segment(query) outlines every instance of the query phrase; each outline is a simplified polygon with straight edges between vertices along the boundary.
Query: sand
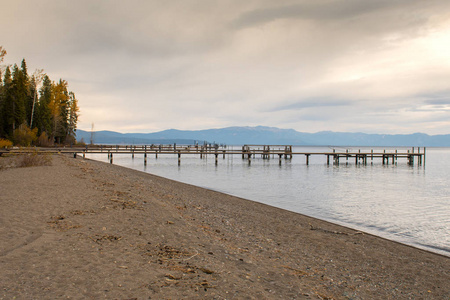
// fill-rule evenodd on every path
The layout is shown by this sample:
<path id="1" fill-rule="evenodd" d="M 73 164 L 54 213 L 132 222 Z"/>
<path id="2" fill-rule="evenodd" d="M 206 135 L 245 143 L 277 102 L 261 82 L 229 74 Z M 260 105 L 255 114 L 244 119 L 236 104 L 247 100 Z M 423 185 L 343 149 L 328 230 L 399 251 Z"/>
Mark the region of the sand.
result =
<path id="1" fill-rule="evenodd" d="M 60 155 L 54 155 L 50 166 L 21 168 L 11 167 L 0 169 L 0 299 L 295 299 L 450 299 L 450 262 L 449 258 L 295 213 L 109 164 Z M 7 165 L 15 158 L 0 158 L 0 164 Z"/>

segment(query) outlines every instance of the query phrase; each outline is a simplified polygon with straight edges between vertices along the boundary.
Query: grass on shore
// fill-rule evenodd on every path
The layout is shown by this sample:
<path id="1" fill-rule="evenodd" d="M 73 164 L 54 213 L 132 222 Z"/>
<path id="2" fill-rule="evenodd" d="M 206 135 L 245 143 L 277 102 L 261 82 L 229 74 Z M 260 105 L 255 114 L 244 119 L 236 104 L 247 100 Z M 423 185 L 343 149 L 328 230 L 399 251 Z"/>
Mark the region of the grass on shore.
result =
<path id="1" fill-rule="evenodd" d="M 51 165 L 52 161 L 51 155 L 47 154 L 38 154 L 36 151 L 35 153 L 25 154 L 13 157 L 12 156 L 4 157 L 0 158 L 0 171 L 8 168 L 22 168 L 40 166 L 47 166 Z"/>
<path id="2" fill-rule="evenodd" d="M 42 166 L 46 166 L 51 165 L 51 156 L 47 154 L 39 155 L 38 153 L 34 153 L 32 154 L 27 154 L 22 156 L 18 158 L 17 167 L 25 167 Z"/>

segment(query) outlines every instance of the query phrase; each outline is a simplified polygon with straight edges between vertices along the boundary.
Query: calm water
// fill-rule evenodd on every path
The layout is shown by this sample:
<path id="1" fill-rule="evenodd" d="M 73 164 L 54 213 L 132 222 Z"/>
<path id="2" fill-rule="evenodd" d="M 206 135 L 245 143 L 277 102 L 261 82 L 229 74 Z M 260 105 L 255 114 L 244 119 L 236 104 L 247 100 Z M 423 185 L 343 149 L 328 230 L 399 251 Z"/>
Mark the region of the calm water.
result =
<path id="1" fill-rule="evenodd" d="M 396 165 L 382 165 L 381 159 L 375 159 L 371 165 L 370 158 L 367 166 L 355 165 L 354 159 L 350 159 L 346 165 L 346 159 L 341 159 L 339 166 L 326 165 L 326 156 L 310 156 L 310 165 L 306 165 L 304 156 L 296 156 L 291 160 L 283 160 L 280 166 L 277 158 L 268 160 L 259 158 L 253 159 L 250 165 L 238 155 L 220 158 L 216 167 L 213 154 L 206 159 L 201 159 L 196 155 L 183 156 L 179 167 L 176 155 L 160 155 L 157 159 L 149 154 L 146 168 L 143 162 L 143 155 L 136 155 L 133 160 L 129 154 L 116 154 L 113 159 L 116 164 L 183 182 L 223 192 L 336 223 L 448 256 L 450 256 L 450 181 L 448 177 L 450 170 L 450 148 L 427 148 L 426 166 L 409 166 L 405 159 L 399 159 Z M 293 151 L 316 152 L 331 152 L 329 147 L 296 147 Z M 92 155 L 88 158 L 107 161 L 107 154 Z M 353 152 L 369 148 L 336 148 L 336 152 L 348 149 Z M 390 153 L 394 148 L 375 148 L 374 151 L 386 149 Z"/>

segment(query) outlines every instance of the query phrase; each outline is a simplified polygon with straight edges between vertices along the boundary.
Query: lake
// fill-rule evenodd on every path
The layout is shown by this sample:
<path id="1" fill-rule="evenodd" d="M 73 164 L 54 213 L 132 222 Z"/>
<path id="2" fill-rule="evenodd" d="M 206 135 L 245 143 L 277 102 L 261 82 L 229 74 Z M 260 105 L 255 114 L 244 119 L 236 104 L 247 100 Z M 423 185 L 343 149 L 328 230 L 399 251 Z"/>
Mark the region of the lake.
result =
<path id="1" fill-rule="evenodd" d="M 205 159 L 200 159 L 198 155 L 183 155 L 179 166 L 176 154 L 159 155 L 157 159 L 149 154 L 146 167 L 142 153 L 133 159 L 130 154 L 114 154 L 114 164 L 237 196 L 325 220 L 406 244 L 445 255 L 450 257 L 450 181 L 448 177 L 450 172 L 450 148 L 427 148 L 426 164 L 418 167 L 417 162 L 412 166 L 408 165 L 406 159 L 398 159 L 397 164 L 383 165 L 381 159 L 369 160 L 367 165 L 356 164 L 354 159 L 345 160 L 341 158 L 339 165 L 327 165 L 326 156 L 312 155 L 308 166 L 304 155 L 295 156 L 290 160 L 283 160 L 280 165 L 278 157 L 271 159 L 253 158 L 250 164 L 239 155 L 230 155 L 224 159 L 220 158 L 216 166 L 214 155 L 210 155 Z M 294 147 L 294 152 L 316 152 L 347 151 L 354 152 L 371 150 L 392 152 L 396 149 L 405 151 L 406 148 L 374 147 Z M 89 154 L 85 157 L 107 162 L 107 153 L 103 154 Z"/>

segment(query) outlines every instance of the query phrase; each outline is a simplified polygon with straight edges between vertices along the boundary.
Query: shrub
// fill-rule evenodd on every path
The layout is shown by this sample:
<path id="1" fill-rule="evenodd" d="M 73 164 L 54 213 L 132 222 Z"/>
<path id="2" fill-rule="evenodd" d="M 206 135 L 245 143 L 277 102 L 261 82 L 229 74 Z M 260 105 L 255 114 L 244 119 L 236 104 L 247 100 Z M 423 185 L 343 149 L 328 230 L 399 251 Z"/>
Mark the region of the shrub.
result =
<path id="1" fill-rule="evenodd" d="M 13 140 L 15 145 L 19 146 L 23 146 L 28 147 L 32 145 L 30 144 L 37 140 L 37 134 L 38 128 L 30 129 L 25 123 L 21 125 L 20 124 L 19 128 L 14 130 L 13 135 Z"/>
<path id="2" fill-rule="evenodd" d="M 34 154 L 29 154 L 23 155 L 18 157 L 17 166 L 18 167 L 25 167 L 42 166 L 46 166 L 51 165 L 51 156 L 46 154 L 42 155 L 36 154 L 38 153 L 32 153 Z"/>
<path id="3" fill-rule="evenodd" d="M 5 139 L 4 139 L 0 139 L 0 149 L 10 147 L 14 144 L 9 140 Z"/>
<path id="4" fill-rule="evenodd" d="M 77 146 L 82 147 L 86 146 L 86 144 L 83 138 L 81 138 L 81 140 L 76 142 L 75 146 L 76 145 Z"/>
<path id="5" fill-rule="evenodd" d="M 37 140 L 37 145 L 41 147 L 48 147 L 52 145 L 52 144 L 46 132 L 42 132 L 42 133 Z"/>
<path id="6" fill-rule="evenodd" d="M 67 136 L 65 140 L 65 144 L 67 145 L 74 146 L 72 145 L 76 144 L 76 141 L 75 137 L 71 136 Z"/>

